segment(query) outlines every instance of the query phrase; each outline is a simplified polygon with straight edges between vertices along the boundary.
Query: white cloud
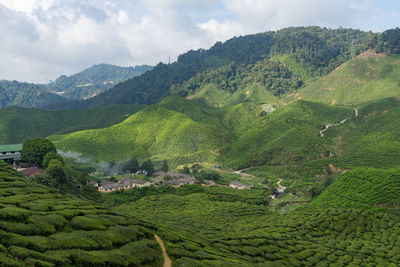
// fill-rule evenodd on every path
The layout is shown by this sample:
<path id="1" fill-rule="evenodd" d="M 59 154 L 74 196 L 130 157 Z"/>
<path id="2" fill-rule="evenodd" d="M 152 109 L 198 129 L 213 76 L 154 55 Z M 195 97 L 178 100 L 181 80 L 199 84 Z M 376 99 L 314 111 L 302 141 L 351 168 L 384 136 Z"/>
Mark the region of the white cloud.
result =
<path id="1" fill-rule="evenodd" d="M 123 65 L 155 64 L 161 61 L 166 62 L 170 56 L 174 60 L 177 55 L 191 49 L 210 46 L 218 40 L 225 40 L 234 36 L 291 26 L 318 25 L 332 27 L 355 27 L 378 30 L 385 28 L 385 22 L 381 20 L 386 13 L 393 25 L 399 21 L 399 8 L 393 10 L 389 13 L 373 0 L 339 0 L 333 1 L 319 0 L 204 0 L 30 0 L 0 0 L 0 34 L 2 38 L 0 45 L 0 78 L 11 79 L 34 82 L 44 82 L 63 74 L 71 74 L 91 65 L 102 62 Z"/>

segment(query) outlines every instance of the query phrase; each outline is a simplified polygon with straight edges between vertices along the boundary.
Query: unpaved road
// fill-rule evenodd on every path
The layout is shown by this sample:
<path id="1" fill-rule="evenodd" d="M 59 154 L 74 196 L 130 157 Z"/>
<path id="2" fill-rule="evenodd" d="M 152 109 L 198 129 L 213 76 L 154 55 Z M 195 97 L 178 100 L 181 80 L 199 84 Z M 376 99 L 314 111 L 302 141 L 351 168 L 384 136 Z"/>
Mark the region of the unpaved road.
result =
<path id="1" fill-rule="evenodd" d="M 154 236 L 156 240 L 159 244 L 162 250 L 162 254 L 164 259 L 164 262 L 163 267 L 170 267 L 172 266 L 172 262 L 167 253 L 166 250 L 163 240 L 157 235 L 155 233 Z"/>
<path id="2" fill-rule="evenodd" d="M 339 122 L 340 123 L 330 124 L 326 125 L 324 129 L 320 131 L 320 136 L 322 137 L 324 136 L 324 132 L 326 131 L 331 127 L 337 126 L 342 124 L 346 122 L 346 121 L 351 119 L 353 117 L 348 117 L 350 118 L 346 118 Z M 353 116 L 356 117 L 358 116 L 358 112 L 357 108 L 354 108 L 355 115 Z"/>

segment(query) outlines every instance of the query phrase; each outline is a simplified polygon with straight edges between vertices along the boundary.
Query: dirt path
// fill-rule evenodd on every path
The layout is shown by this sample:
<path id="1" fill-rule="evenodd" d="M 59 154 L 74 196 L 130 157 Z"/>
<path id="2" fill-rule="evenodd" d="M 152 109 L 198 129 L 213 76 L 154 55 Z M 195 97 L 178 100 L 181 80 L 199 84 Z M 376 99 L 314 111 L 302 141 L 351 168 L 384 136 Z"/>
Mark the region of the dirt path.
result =
<path id="1" fill-rule="evenodd" d="M 330 124 L 326 125 L 324 129 L 320 131 L 320 136 L 322 137 L 324 136 L 324 132 L 328 130 L 331 127 L 337 126 L 342 124 L 349 120 L 353 117 L 348 117 L 350 118 L 346 118 L 339 122 L 334 124 Z M 358 112 L 357 108 L 354 108 L 354 114 L 355 112 L 354 117 L 355 117 L 358 117 Z"/>
<path id="2" fill-rule="evenodd" d="M 244 173 L 241 172 L 249 169 L 251 168 L 245 168 L 247 169 L 237 170 L 239 171 L 234 171 L 233 174 L 237 174 L 242 176 L 243 177 L 250 178 L 254 178 L 255 176 L 250 174 Z"/>
<path id="3" fill-rule="evenodd" d="M 287 187 L 285 187 L 280 184 L 282 180 L 283 179 L 279 179 L 277 183 L 278 187 L 277 190 L 279 193 L 283 193 Z"/>
<path id="4" fill-rule="evenodd" d="M 170 267 L 172 266 L 172 262 L 167 253 L 166 250 L 163 240 L 157 235 L 155 233 L 154 236 L 156 240 L 159 244 L 162 250 L 163 258 L 164 258 L 164 262 L 163 267 Z"/>

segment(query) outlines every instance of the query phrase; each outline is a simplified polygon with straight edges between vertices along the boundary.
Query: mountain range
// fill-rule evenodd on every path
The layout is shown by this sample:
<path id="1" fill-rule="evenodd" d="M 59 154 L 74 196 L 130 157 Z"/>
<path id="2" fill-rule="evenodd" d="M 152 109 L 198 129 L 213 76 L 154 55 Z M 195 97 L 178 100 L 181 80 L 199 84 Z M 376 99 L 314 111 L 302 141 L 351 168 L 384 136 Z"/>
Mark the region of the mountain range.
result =
<path id="1" fill-rule="evenodd" d="M 47 84 L 39 84 L 23 83 L 15 81 L 0 80 L 0 108 L 12 106 L 29 107 L 45 107 L 51 105 L 58 106 L 62 103 L 69 101 L 90 98 L 107 90 L 119 83 L 139 75 L 153 68 L 147 65 L 132 67 L 122 67 L 106 64 L 98 64 L 86 69 L 79 73 L 69 76 L 62 75 L 54 81 Z"/>

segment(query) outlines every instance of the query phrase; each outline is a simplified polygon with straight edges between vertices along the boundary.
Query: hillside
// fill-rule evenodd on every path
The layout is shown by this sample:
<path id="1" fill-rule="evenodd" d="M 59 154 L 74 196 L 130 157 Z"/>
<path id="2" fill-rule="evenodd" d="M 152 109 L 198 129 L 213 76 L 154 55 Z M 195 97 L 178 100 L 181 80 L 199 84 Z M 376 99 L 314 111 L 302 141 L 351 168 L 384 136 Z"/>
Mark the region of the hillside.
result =
<path id="1" fill-rule="evenodd" d="M 400 116 L 400 101 L 399 97 L 371 101 L 363 104 L 358 107 L 359 116 L 345 124 L 328 130 L 325 136 L 333 141 L 330 149 L 334 151 L 337 155 L 334 162 L 338 165 L 344 168 L 352 168 L 357 166 L 361 166 L 379 168 L 390 168 L 399 166 L 400 146 L 399 120 Z"/>
<path id="2" fill-rule="evenodd" d="M 311 206 L 352 208 L 356 207 L 365 209 L 377 207 L 387 207 L 391 210 L 398 212 L 398 205 L 400 193 L 400 170 L 398 169 L 381 170 L 377 169 L 366 169 L 359 168 L 350 171 L 344 174 L 324 191 L 320 196 L 311 203 Z"/>
<path id="3" fill-rule="evenodd" d="M 159 226 L 159 230 L 165 241 L 169 254 L 179 266 L 207 266 L 211 265 L 256 266 L 324 266 L 328 265 L 341 266 L 395 266 L 399 264 L 400 258 L 397 253 L 400 248 L 397 239 L 400 228 L 399 220 L 384 209 L 330 208 L 307 207 L 287 214 L 272 213 L 262 204 L 249 200 L 263 196 L 255 194 L 255 190 L 236 190 L 228 188 L 202 188 L 191 194 L 167 194 L 145 197 L 137 201 L 127 203 L 115 208 L 118 212 L 138 216 Z M 173 238 L 168 235 L 173 231 L 181 238 Z M 222 255 L 231 261 L 226 262 Z"/>
<path id="4" fill-rule="evenodd" d="M 65 98 L 71 100 L 78 100 L 92 97 L 109 89 L 119 83 L 140 75 L 152 69 L 152 67 L 147 65 L 131 67 L 123 67 L 106 64 L 99 64 L 93 66 L 73 75 L 69 76 L 62 75 L 54 81 L 44 86 L 49 90 L 56 92 Z"/>
<path id="5" fill-rule="evenodd" d="M 143 107 L 140 105 L 115 105 L 113 106 L 104 107 L 93 109 L 87 109 L 67 111 L 55 111 L 17 107 L 12 107 L 0 109 L 0 136 L 1 144 L 16 143 L 22 143 L 29 139 L 37 137 L 45 137 L 52 134 L 60 133 L 67 133 L 80 130 L 106 127 L 120 122 Z"/>
<path id="6" fill-rule="evenodd" d="M 152 156 L 171 158 L 192 162 L 199 161 L 213 161 L 217 150 L 233 142 L 234 138 L 246 131 L 248 127 L 252 127 L 252 121 L 256 120 L 262 109 L 253 104 L 243 105 L 226 109 L 216 109 L 199 105 L 179 97 L 168 97 L 159 103 L 148 107 L 131 116 L 121 123 L 107 128 L 77 132 L 66 135 L 51 136 L 50 138 L 59 149 L 80 152 L 100 160 L 119 160 L 134 156 L 142 158 Z"/>
<path id="7" fill-rule="evenodd" d="M 0 108 L 12 106 L 33 107 L 41 107 L 49 105 L 59 105 L 57 104 L 67 101 L 64 98 L 54 93 L 49 92 L 41 86 L 33 84 L 27 83 L 21 83 L 16 81 L 12 81 L 0 80 Z"/>
<path id="8" fill-rule="evenodd" d="M 291 59 L 310 75 L 317 77 L 328 73 L 350 58 L 351 51 L 355 50 L 357 54 L 364 51 L 364 43 L 374 34 L 350 29 L 339 29 L 335 30 L 317 27 L 286 28 L 276 32 L 268 32 L 232 38 L 224 43 L 219 42 L 207 50 L 201 49 L 188 52 L 179 56 L 177 62 L 168 65 L 160 63 L 152 70 L 140 76 L 129 80 L 116 86 L 110 90 L 86 101 L 69 103 L 67 108 L 72 108 L 92 106 L 98 106 L 121 103 L 133 103 L 150 104 L 157 103 L 166 96 L 172 94 L 170 88 L 188 81 L 199 73 L 229 65 L 233 62 L 235 64 L 253 65 L 260 61 L 279 55 L 290 55 Z"/>
<path id="9" fill-rule="evenodd" d="M 235 168 L 243 168 L 260 165 L 287 165 L 296 164 L 325 157 L 329 157 L 329 151 L 326 146 L 329 142 L 319 137 L 319 131 L 327 124 L 340 121 L 344 118 L 353 116 L 354 112 L 350 107 L 340 106 L 332 106 L 316 102 L 302 101 L 298 101 L 283 107 L 272 113 L 262 117 L 263 126 L 251 129 L 247 134 L 242 136 L 231 146 L 226 148 L 222 153 L 225 163 Z"/>
<path id="10" fill-rule="evenodd" d="M 153 235 L 153 230 L 148 225 L 130 217 L 120 215 L 101 205 L 81 199 L 58 193 L 44 186 L 31 182 L 24 178 L 19 177 L 17 173 L 0 161 L 0 261 L 2 266 L 114 266 L 131 265 L 160 266 L 163 261 L 160 248 Z"/>
<path id="11" fill-rule="evenodd" d="M 374 52 L 370 51 L 362 54 L 356 58 L 345 63 L 326 76 L 319 79 L 288 97 L 288 99 L 298 99 L 311 100 L 334 104 L 348 104 L 352 105 L 372 100 L 399 95 L 400 93 L 400 55 L 375 54 Z"/>

